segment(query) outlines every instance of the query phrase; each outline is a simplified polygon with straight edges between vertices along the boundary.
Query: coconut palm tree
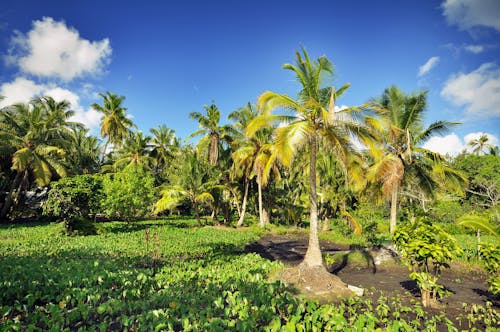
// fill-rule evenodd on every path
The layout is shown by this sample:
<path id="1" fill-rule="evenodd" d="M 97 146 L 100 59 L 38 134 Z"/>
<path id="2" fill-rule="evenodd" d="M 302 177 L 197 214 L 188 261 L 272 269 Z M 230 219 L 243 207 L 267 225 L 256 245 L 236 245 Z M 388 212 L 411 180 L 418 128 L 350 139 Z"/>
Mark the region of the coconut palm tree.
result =
<path id="1" fill-rule="evenodd" d="M 271 141 L 271 132 L 267 127 L 260 130 L 245 140 L 233 154 L 233 167 L 243 172 L 245 180 L 245 192 L 242 205 L 242 212 L 237 225 L 241 226 L 243 222 L 245 212 L 248 189 L 249 179 L 256 178 L 258 189 L 259 225 L 264 228 L 267 220 L 264 216 L 262 193 L 262 189 L 267 185 L 271 174 L 274 174 L 275 178 L 280 178 L 280 173 L 277 164 L 277 151 Z"/>
<path id="2" fill-rule="evenodd" d="M 194 137 L 203 134 L 205 135 L 200 140 L 197 147 L 202 150 L 208 147 L 208 162 L 213 166 L 217 164 L 219 157 L 219 151 L 223 141 L 228 141 L 230 137 L 226 135 L 228 126 L 220 126 L 220 112 L 216 105 L 213 102 L 210 106 L 204 105 L 206 116 L 199 112 L 194 112 L 190 113 L 189 117 L 194 120 L 198 121 L 200 129 L 191 134 L 188 138 Z"/>
<path id="3" fill-rule="evenodd" d="M 99 165 L 99 156 L 101 149 L 98 138 L 94 136 L 89 135 L 89 130 L 85 128 L 84 129 L 74 128 L 73 127 L 70 138 L 70 143 L 68 147 L 67 162 L 72 174 L 90 174 L 98 171 Z"/>
<path id="4" fill-rule="evenodd" d="M 126 108 L 122 106 L 125 96 L 119 96 L 108 91 L 106 94 L 99 94 L 103 99 L 102 105 L 95 103 L 90 106 L 97 111 L 102 113 L 103 115 L 101 122 L 101 135 L 103 138 L 107 137 L 107 139 L 103 149 L 100 163 L 103 164 L 107 148 L 110 142 L 116 147 L 120 147 L 123 143 L 124 139 L 128 137 L 131 131 L 131 128 L 136 128 L 135 124 L 127 117 Z"/>
<path id="5" fill-rule="evenodd" d="M 175 131 L 163 124 L 155 128 L 150 129 L 152 136 L 150 144 L 151 144 L 151 155 L 154 159 L 154 172 L 157 183 L 161 183 L 165 180 L 164 175 L 168 172 L 167 167 L 175 156 L 175 154 L 180 147 L 180 141 L 175 135 Z"/>
<path id="6" fill-rule="evenodd" d="M 217 182 L 212 180 L 210 174 L 207 162 L 199 159 L 197 155 L 190 147 L 185 147 L 182 152 L 182 159 L 179 165 L 180 167 L 177 173 L 171 175 L 171 184 L 163 186 L 161 193 L 162 197 L 155 205 L 155 214 L 165 211 L 173 209 L 179 205 L 183 200 L 188 200 L 193 208 L 195 216 L 199 224 L 201 224 L 200 205 L 210 203 L 214 201 L 211 191 L 218 186 Z"/>
<path id="7" fill-rule="evenodd" d="M 457 181 L 464 177 L 447 166 L 445 160 L 441 155 L 421 147 L 429 138 L 437 134 L 442 134 L 448 132 L 449 128 L 457 123 L 445 121 L 436 121 L 424 129 L 423 124 L 423 116 L 427 108 L 426 91 L 407 95 L 394 85 L 385 90 L 381 98 L 368 104 L 369 108 L 378 112 L 381 118 L 381 126 L 376 129 L 380 142 L 380 150 L 376 153 L 374 162 L 368 173 L 369 180 L 381 186 L 384 196 L 390 197 L 391 212 L 390 217 L 390 233 L 394 232 L 396 225 L 399 196 L 405 180 L 414 187 L 419 188 L 421 192 L 431 196 L 440 183 Z"/>
<path id="8" fill-rule="evenodd" d="M 63 178 L 66 174 L 66 169 L 64 165 L 65 148 L 69 139 L 66 135 L 68 131 L 67 123 L 62 119 L 54 120 L 49 108 L 37 99 L 28 104 L 21 103 L 13 105 L 0 112 L 0 141 L 7 142 L 11 152 L 11 169 L 15 172 L 15 176 L 4 204 L 0 213 L 0 219 L 4 219 L 10 211 L 12 204 L 16 202 L 21 192 L 29 189 L 32 178 L 38 186 L 46 186 L 55 175 Z M 69 104 L 65 104 L 61 110 L 65 112 Z"/>
<path id="9" fill-rule="evenodd" d="M 350 113 L 353 109 L 347 109 L 339 112 L 335 111 L 335 100 L 349 87 L 348 83 L 337 90 L 333 87 L 321 87 L 325 76 L 333 73 L 333 64 L 324 56 L 311 61 L 306 51 L 302 48 L 302 53 L 296 52 L 296 65 L 286 64 L 282 68 L 293 71 L 302 87 L 296 99 L 287 95 L 269 91 L 263 93 L 258 99 L 258 103 L 261 114 L 251 122 L 247 131 L 247 136 L 251 137 L 258 129 L 268 126 L 273 123 L 280 123 L 279 127 L 275 131 L 275 143 L 277 159 L 285 166 L 289 166 L 298 150 L 303 149 L 309 154 L 307 159 L 309 166 L 309 189 L 310 227 L 308 248 L 302 265 L 308 267 L 324 266 L 318 239 L 318 210 L 316 160 L 319 138 L 324 139 L 333 153 L 337 156 L 340 162 L 347 160 L 347 156 L 354 150 L 350 137 L 368 133 L 361 124 L 342 114 Z M 278 108 L 292 111 L 292 115 L 273 114 L 272 111 Z"/>
<path id="10" fill-rule="evenodd" d="M 150 169 L 153 165 L 155 159 L 150 156 L 152 149 L 151 140 L 151 136 L 144 136 L 142 132 L 140 131 L 131 133 L 125 140 L 125 142 L 121 148 L 117 152 L 117 158 L 113 165 L 113 169 L 120 169 L 124 167 L 139 166 L 143 169 Z"/>
<path id="11" fill-rule="evenodd" d="M 468 144 L 472 149 L 472 153 L 478 155 L 484 155 L 485 153 L 485 149 L 491 150 L 494 146 L 489 143 L 490 140 L 487 134 L 483 133 L 479 138 L 469 141 Z"/>

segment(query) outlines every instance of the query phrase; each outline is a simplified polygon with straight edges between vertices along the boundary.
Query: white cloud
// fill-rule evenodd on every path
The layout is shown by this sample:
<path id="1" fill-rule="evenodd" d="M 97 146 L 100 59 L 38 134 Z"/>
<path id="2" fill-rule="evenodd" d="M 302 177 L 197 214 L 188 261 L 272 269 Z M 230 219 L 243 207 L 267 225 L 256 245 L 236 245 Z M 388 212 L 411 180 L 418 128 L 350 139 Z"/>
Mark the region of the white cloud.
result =
<path id="1" fill-rule="evenodd" d="M 419 67 L 419 69 L 418 76 L 422 76 L 429 72 L 432 68 L 436 66 L 439 61 L 439 57 L 435 56 L 430 58 L 429 58 L 427 62 L 423 65 Z"/>
<path id="2" fill-rule="evenodd" d="M 45 17 L 40 21 L 34 21 L 32 30 L 25 35 L 18 32 L 11 38 L 11 49 L 6 57 L 6 62 L 17 64 L 24 73 L 42 77 L 57 78 L 67 81 L 88 74 L 93 75 L 101 73 L 104 65 L 108 63 L 112 51 L 107 38 L 100 41 L 91 41 L 81 38 L 78 31 L 72 28 L 68 28 L 64 22 L 58 22 L 49 17 Z"/>
<path id="3" fill-rule="evenodd" d="M 439 136 L 434 136 L 429 139 L 423 146 L 423 148 L 439 153 L 443 155 L 449 154 L 450 155 L 456 155 L 462 151 L 465 147 L 460 138 L 454 133 L 443 137 Z"/>
<path id="4" fill-rule="evenodd" d="M 467 30 L 473 27 L 478 26 L 490 27 L 500 31 L 500 1 L 496 0 L 447 0 L 442 4 L 443 14 L 450 25 L 456 25 L 463 30 Z"/>
<path id="5" fill-rule="evenodd" d="M 0 86 L 0 95 L 6 98 L 0 101 L 0 107 L 4 107 L 16 103 L 25 102 L 29 101 L 32 97 L 40 95 L 46 88 L 46 86 L 37 84 L 31 80 L 27 79 L 23 77 L 17 77 L 13 82 L 9 83 L 5 83 Z"/>
<path id="6" fill-rule="evenodd" d="M 82 109 L 77 110 L 71 120 L 72 121 L 83 123 L 86 127 L 92 130 L 98 128 L 102 117 L 102 114 L 95 110 L 91 108 L 89 108 L 86 112 Z"/>
<path id="7" fill-rule="evenodd" d="M 98 127 L 100 122 L 101 117 L 100 113 L 92 109 L 85 111 L 80 104 L 80 99 L 78 95 L 67 89 L 59 87 L 54 84 L 37 84 L 31 80 L 19 76 L 16 80 L 11 83 L 5 83 L 0 86 L 0 95 L 7 97 L 0 102 L 0 107 L 2 107 L 20 102 L 29 102 L 33 97 L 42 96 L 50 96 L 55 99 L 53 100 L 60 101 L 66 100 L 71 103 L 71 109 L 75 110 L 75 115 L 69 120 L 81 122 L 90 129 L 94 129 Z"/>
<path id="8" fill-rule="evenodd" d="M 491 134 L 483 132 L 474 132 L 476 133 L 471 133 L 467 134 L 464 138 L 465 144 L 467 144 L 471 141 L 477 139 L 483 135 L 486 135 L 488 138 L 488 144 L 495 145 L 495 146 L 499 144 L 499 142 L 498 138 Z"/>
<path id="9" fill-rule="evenodd" d="M 485 47 L 481 45 L 465 45 L 464 48 L 467 51 L 476 54 L 482 53 L 485 49 Z"/>
<path id="10" fill-rule="evenodd" d="M 445 84 L 441 92 L 441 96 L 457 106 L 465 106 L 467 115 L 471 115 L 485 117 L 489 117 L 500 116 L 500 68 L 495 64 L 491 63 L 481 64 L 479 68 L 469 73 L 461 73 L 452 75 Z"/>
<path id="11" fill-rule="evenodd" d="M 498 145 L 499 141 L 498 138 L 491 134 L 487 133 L 479 132 L 471 133 L 465 135 L 463 140 L 458 137 L 454 132 L 446 136 L 434 136 L 429 139 L 423 146 L 423 148 L 439 153 L 443 155 L 450 154 L 448 155 L 454 156 L 462 152 L 464 149 L 470 152 L 473 150 L 467 145 L 471 140 L 479 138 L 481 135 L 486 134 L 489 139 L 488 143 L 494 145 Z"/>

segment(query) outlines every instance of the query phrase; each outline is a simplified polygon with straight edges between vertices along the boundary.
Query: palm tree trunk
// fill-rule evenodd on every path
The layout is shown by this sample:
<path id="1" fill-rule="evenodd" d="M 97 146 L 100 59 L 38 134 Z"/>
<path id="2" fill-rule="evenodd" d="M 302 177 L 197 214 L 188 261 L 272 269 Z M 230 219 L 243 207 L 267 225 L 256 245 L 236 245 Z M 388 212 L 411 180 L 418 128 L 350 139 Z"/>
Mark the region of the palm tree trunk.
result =
<path id="1" fill-rule="evenodd" d="M 110 139 L 108 135 L 108 140 L 107 140 L 103 149 L 100 162 L 100 166 L 102 166 L 104 162 L 104 160 L 106 153 L 107 148 L 110 141 Z"/>
<path id="2" fill-rule="evenodd" d="M 259 217 L 260 221 L 259 226 L 263 228 L 265 227 L 265 222 L 263 214 L 262 192 L 261 176 L 260 172 L 257 176 L 258 191 L 258 195 L 259 213 Z"/>
<path id="3" fill-rule="evenodd" d="M 309 142 L 310 154 L 310 172 L 309 176 L 310 192 L 310 228 L 308 248 L 302 264 L 308 267 L 320 266 L 324 266 L 319 242 L 318 231 L 318 218 L 317 199 L 316 176 L 316 136 L 312 135 Z"/>
<path id="4" fill-rule="evenodd" d="M 4 204 L 0 213 L 0 220 L 7 220 L 6 217 L 7 216 L 14 201 L 15 197 L 15 195 L 17 196 L 19 192 L 19 190 L 16 191 L 16 187 L 18 186 L 18 182 L 20 181 L 21 174 L 22 173 L 18 172 L 17 173 L 12 184 L 9 192 L 6 197 Z"/>
<path id="5" fill-rule="evenodd" d="M 245 177 L 245 186 L 243 199 L 240 216 L 238 222 L 236 226 L 239 227 L 240 227 L 243 225 L 244 221 L 244 217 L 245 217 L 247 201 L 248 197 L 249 183 L 248 179 Z"/>
<path id="6" fill-rule="evenodd" d="M 397 214 L 397 210 L 398 190 L 398 186 L 396 186 L 396 188 L 392 191 L 391 196 L 391 205 L 390 224 L 390 233 L 393 234 L 395 230 L 396 226 Z"/>

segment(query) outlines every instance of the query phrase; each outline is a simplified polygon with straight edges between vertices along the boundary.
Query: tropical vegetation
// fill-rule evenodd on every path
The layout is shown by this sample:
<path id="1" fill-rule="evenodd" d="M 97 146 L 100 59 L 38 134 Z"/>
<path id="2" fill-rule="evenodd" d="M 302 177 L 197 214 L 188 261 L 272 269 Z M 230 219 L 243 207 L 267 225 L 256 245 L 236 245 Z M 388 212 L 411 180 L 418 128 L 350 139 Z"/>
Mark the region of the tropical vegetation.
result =
<path id="1" fill-rule="evenodd" d="M 500 228 L 500 157 L 488 134 L 481 135 L 457 156 L 444 156 L 423 147 L 432 136 L 445 133 L 458 124 L 440 119 L 426 126 L 427 91 L 405 92 L 396 86 L 387 87 L 381 95 L 345 108 L 338 101 L 351 85 L 334 85 L 335 66 L 325 55 L 312 59 L 304 48 L 296 52 L 294 62 L 282 66 L 298 80 L 296 96 L 265 90 L 254 103 L 244 101 L 237 110 L 221 110 L 214 101 L 189 116 L 199 128 L 183 140 L 168 123 L 140 132 L 127 112 L 125 97 L 111 92 L 100 93 L 101 102 L 91 106 L 102 114 L 99 137 L 73 119 L 72 104 L 43 95 L 25 103 L 10 104 L 0 110 L 0 284 L 0 330 L 51 329 L 205 330 L 210 329 L 267 330 L 430 329 L 437 324 L 455 326 L 446 316 L 428 315 L 417 302 L 411 305 L 418 318 L 406 314 L 403 320 L 387 314 L 384 300 L 377 304 L 357 299 L 346 299 L 335 307 L 295 297 L 286 285 L 268 279 L 284 265 L 245 252 L 244 247 L 268 232 L 299 232 L 307 229 L 308 247 L 299 269 L 317 268 L 328 274 L 319 239 L 329 237 L 353 247 L 382 247 L 395 244 L 426 301 L 422 305 L 435 304 L 446 293 L 439 283 L 440 273 L 452 260 L 481 265 L 488 277 L 491 294 L 498 293 L 498 236 Z M 498 326 L 498 313 L 488 305 L 474 311 L 483 313 L 482 326 Z M 477 325 L 465 311 L 462 320 L 472 328 Z M 395 312 L 411 311 L 396 301 Z"/>

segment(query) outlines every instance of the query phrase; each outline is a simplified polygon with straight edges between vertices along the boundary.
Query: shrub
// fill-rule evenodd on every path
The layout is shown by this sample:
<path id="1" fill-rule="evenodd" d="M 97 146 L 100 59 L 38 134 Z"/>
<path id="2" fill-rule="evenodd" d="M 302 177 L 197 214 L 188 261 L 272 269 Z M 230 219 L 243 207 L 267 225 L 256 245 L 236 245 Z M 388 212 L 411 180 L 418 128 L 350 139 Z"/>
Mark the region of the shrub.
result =
<path id="1" fill-rule="evenodd" d="M 442 267 L 449 268 L 449 264 L 461 251 L 455 239 L 438 226 L 430 224 L 425 218 L 417 218 L 414 222 L 401 225 L 396 230 L 393 236 L 396 245 L 400 251 L 405 264 L 409 267 L 412 272 L 409 277 L 416 281 L 421 293 L 422 303 L 424 307 L 432 306 L 436 304 L 438 298 L 446 294 L 444 287 L 437 283 Z"/>
<path id="2" fill-rule="evenodd" d="M 102 202 L 103 209 L 106 215 L 111 218 L 116 218 L 129 221 L 133 219 L 143 218 L 151 213 L 154 200 L 154 178 L 151 173 L 138 166 L 128 167 L 121 171 L 107 176 L 103 181 L 103 191 L 105 196 Z"/>
<path id="3" fill-rule="evenodd" d="M 485 268 L 490 275 L 488 282 L 490 285 L 489 289 L 492 293 L 496 295 L 500 294 L 500 246 L 488 243 L 481 243 L 481 256 L 484 263 Z"/>
<path id="4" fill-rule="evenodd" d="M 99 212 L 102 195 L 102 175 L 78 175 L 72 177 L 64 178 L 54 183 L 49 191 L 47 200 L 43 206 L 43 214 L 47 216 L 56 218 L 64 222 L 66 230 L 71 233 L 76 229 L 83 228 L 89 230 L 93 228 L 88 225 L 80 227 L 77 224 L 88 222 Z"/>

